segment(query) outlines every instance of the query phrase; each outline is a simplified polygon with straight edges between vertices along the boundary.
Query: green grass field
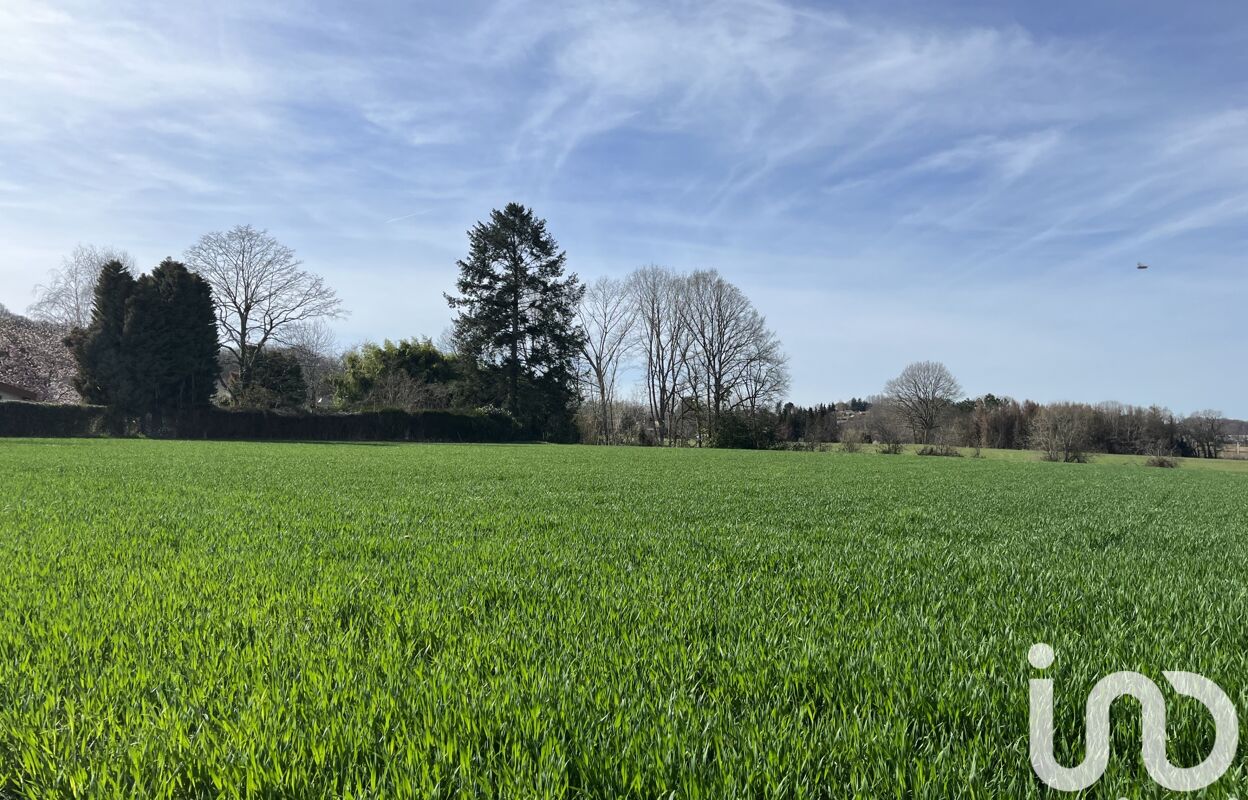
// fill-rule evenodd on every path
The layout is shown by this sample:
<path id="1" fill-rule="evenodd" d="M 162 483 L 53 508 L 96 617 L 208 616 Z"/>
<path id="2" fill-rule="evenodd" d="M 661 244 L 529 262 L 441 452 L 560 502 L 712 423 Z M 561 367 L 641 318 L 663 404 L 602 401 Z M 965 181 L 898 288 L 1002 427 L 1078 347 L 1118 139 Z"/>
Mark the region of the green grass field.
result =
<path id="1" fill-rule="evenodd" d="M 1015 459 L 532 446 L 358 445 L 1 440 L 0 474 L 0 797 L 867 797 L 1048 797 L 1028 764 L 1027 648 L 1036 641 L 1054 645 L 1060 756 L 1069 764 L 1082 756 L 1083 700 L 1099 676 L 1120 669 L 1193 671 L 1217 681 L 1243 710 L 1248 703 L 1248 463 L 1150 470 L 1129 459 L 1068 466 Z M 1138 707 L 1127 701 L 1115 705 L 1115 754 L 1095 796 L 1155 796 L 1139 757 Z M 1168 690 L 1172 762 L 1195 765 L 1212 745 L 1213 725 L 1198 705 Z M 1207 797 L 1248 792 L 1242 756 Z"/>

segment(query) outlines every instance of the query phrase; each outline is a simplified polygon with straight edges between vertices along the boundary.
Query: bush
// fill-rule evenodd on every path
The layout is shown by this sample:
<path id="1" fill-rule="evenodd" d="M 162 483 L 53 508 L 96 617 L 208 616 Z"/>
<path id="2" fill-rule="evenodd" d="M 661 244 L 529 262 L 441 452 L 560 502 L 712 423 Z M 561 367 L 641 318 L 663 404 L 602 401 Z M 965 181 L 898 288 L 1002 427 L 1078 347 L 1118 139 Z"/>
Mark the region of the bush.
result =
<path id="1" fill-rule="evenodd" d="M 932 444 L 920 447 L 917 451 L 917 455 L 924 456 L 955 457 L 961 457 L 961 453 L 957 448 L 944 444 Z"/>
<path id="2" fill-rule="evenodd" d="M 893 455 L 902 454 L 904 451 L 904 445 L 899 441 L 882 441 L 877 444 L 877 450 L 880 454 Z"/>
<path id="3" fill-rule="evenodd" d="M 842 452 L 849 453 L 856 453 L 861 450 L 862 440 L 862 436 L 860 432 L 856 430 L 846 430 L 843 436 L 840 447 Z"/>
<path id="4" fill-rule="evenodd" d="M 791 442 L 778 442 L 772 445 L 770 449 L 775 451 L 790 452 L 824 452 L 827 448 L 823 443 L 816 441 L 810 441 L 800 440 Z"/>
<path id="5" fill-rule="evenodd" d="M 1146 466 L 1162 468 L 1177 468 L 1181 465 L 1177 459 L 1164 455 L 1156 454 L 1149 457 L 1145 462 Z"/>
<path id="6" fill-rule="evenodd" d="M 1055 454 L 1048 451 L 1042 451 L 1040 460 L 1044 461 L 1060 463 L 1085 464 L 1090 463 L 1092 457 L 1087 453 L 1082 451 L 1069 453 L 1064 456 Z"/>
<path id="7" fill-rule="evenodd" d="M 307 387 L 300 362 L 291 351 L 265 348 L 254 352 L 249 383 L 244 387 L 240 386 L 238 373 L 232 374 L 229 384 L 229 390 L 235 405 L 241 408 L 260 409 L 294 409 L 303 406 L 307 398 Z"/>

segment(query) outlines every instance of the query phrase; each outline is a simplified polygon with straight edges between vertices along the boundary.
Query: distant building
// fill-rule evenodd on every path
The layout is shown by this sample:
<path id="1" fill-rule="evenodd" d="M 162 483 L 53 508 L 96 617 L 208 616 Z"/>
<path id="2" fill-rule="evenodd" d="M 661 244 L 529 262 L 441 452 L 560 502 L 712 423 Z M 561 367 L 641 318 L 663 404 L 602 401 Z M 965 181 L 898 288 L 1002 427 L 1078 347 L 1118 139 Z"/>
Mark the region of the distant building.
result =
<path id="1" fill-rule="evenodd" d="M 33 392 L 11 384 L 0 382 L 0 402 L 9 401 L 33 401 L 37 399 L 37 395 Z"/>

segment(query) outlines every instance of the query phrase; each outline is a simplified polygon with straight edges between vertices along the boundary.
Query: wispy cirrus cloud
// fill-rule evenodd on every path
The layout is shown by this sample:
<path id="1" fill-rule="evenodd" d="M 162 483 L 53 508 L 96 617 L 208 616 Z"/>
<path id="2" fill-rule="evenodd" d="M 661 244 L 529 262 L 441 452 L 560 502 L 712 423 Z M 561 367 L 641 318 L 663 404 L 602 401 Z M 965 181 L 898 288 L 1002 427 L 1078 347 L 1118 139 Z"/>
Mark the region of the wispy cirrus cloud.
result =
<path id="1" fill-rule="evenodd" d="M 547 218 L 582 273 L 618 272 L 648 261 L 720 268 L 758 298 L 790 345 L 798 400 L 871 392 L 905 357 L 944 357 L 989 391 L 1081 396 L 1078 385 L 1055 376 L 1049 384 L 979 355 L 990 332 L 1015 329 L 1028 341 L 1046 336 L 1042 314 L 1020 314 L 1001 299 L 1030 293 L 1084 321 L 1068 336 L 1117 342 L 1104 303 L 1124 302 L 1170 314 L 1205 342 L 1234 338 L 1222 315 L 1182 316 L 1200 292 L 1230 297 L 1247 288 L 1240 258 L 1248 199 L 1248 106 L 1233 87 L 1244 78 L 1231 33 L 1248 29 L 1244 12 L 1210 20 L 1206 50 L 1223 49 L 1222 61 L 1191 57 L 1179 40 L 1142 43 L 1150 32 L 1071 27 L 1076 14 L 1025 4 L 999 6 L 990 19 L 968 7 L 846 5 L 835 11 L 795 0 L 732 0 L 722 3 L 595 2 L 423 4 L 370 0 L 347 7 L 311 0 L 273 6 L 232 0 L 179 4 L 9 0 L 0 11 L 0 301 L 21 308 L 32 285 L 79 240 L 127 246 L 146 261 L 182 251 L 200 232 L 245 221 L 271 228 L 339 286 L 357 314 L 346 324 L 344 339 L 436 333 L 450 318 L 440 301 L 470 223 L 511 198 L 532 204 Z M 1205 399 L 1146 374 L 1144 357 L 1125 344 L 1116 380 L 1123 398 L 1202 406 L 1245 395 L 1243 381 L 1210 366 L 1234 357 L 1231 342 L 1202 350 L 1203 370 L 1220 375 Z M 1137 259 L 1172 264 L 1187 280 L 1166 279 L 1164 303 L 1113 283 Z M 826 346 L 830 310 L 852 306 L 834 341 L 865 331 L 856 352 Z M 1092 349 L 1072 347 L 1070 374 L 1092 376 Z M 1019 343 L 1014 350 L 1048 360 L 1054 348 Z M 942 353 L 906 346 L 938 338 Z"/>

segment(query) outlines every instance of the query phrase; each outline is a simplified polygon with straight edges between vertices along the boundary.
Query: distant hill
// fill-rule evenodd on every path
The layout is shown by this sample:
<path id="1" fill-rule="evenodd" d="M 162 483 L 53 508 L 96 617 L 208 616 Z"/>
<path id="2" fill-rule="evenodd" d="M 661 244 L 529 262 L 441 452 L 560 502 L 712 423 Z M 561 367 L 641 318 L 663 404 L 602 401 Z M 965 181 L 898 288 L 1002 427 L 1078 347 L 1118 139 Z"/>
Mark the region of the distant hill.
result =
<path id="1" fill-rule="evenodd" d="M 73 357 L 63 341 L 68 332 L 61 326 L 35 321 L 0 307 L 0 382 L 8 383 L 33 392 L 40 401 L 58 403 L 77 403 L 81 399 L 71 383 L 77 369 Z"/>

